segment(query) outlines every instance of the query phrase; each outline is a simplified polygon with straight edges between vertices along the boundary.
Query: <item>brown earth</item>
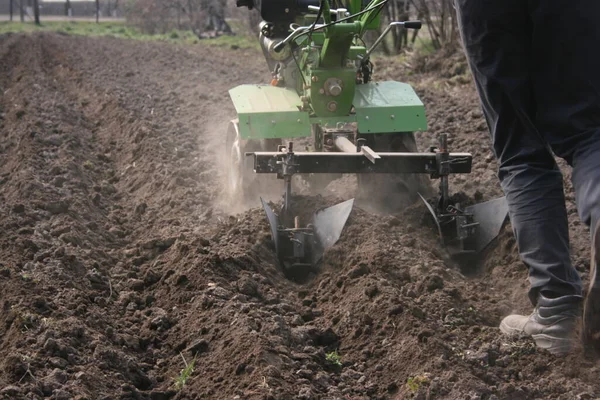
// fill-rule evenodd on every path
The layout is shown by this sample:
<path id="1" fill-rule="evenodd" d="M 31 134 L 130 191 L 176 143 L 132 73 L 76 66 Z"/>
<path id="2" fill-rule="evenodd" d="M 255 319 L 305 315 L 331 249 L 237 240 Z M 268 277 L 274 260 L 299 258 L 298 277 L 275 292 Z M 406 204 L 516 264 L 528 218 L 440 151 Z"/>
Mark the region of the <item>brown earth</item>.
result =
<path id="1" fill-rule="evenodd" d="M 339 242 L 326 254 L 321 272 L 304 285 L 288 281 L 277 267 L 264 213 L 258 207 L 234 216 L 222 193 L 224 130 L 234 111 L 226 91 L 237 84 L 266 81 L 262 59 L 256 51 L 46 34 L 0 36 L 0 300 L 0 399 L 405 399 L 591 399 L 600 396 L 597 365 L 576 354 L 564 360 L 537 349 L 528 338 L 508 339 L 496 330 L 501 317 L 513 310 L 528 312 L 526 270 L 519 261 L 509 226 L 479 265 L 457 266 L 440 247 L 420 204 L 399 215 L 373 215 L 356 207 Z M 450 135 L 452 149 L 474 153 L 474 173 L 452 178 L 452 188 L 476 199 L 488 200 L 500 194 L 484 122 L 472 86 L 429 73 L 409 76 L 427 106 L 431 129 L 418 138 L 423 150 L 443 131 Z M 573 258 L 585 278 L 589 268 L 587 230 L 577 221 L 572 191 L 566 178 L 572 229 Z M 386 61 L 377 77 L 402 79 L 407 70 Z M 186 364 L 195 366 L 183 389 L 175 384 Z M 331 197 L 311 201 L 332 203 Z"/>

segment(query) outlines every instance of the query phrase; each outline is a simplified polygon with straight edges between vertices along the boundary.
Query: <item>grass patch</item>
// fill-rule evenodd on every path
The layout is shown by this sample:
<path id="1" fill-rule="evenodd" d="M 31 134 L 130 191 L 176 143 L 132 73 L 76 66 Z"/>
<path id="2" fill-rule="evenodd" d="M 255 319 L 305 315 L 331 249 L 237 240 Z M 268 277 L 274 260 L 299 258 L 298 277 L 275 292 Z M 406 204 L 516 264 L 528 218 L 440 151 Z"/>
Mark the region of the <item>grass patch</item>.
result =
<path id="1" fill-rule="evenodd" d="M 337 367 L 342 367 L 341 357 L 336 350 L 332 352 L 326 354 L 326 361 L 327 361 L 331 364 Z"/>
<path id="2" fill-rule="evenodd" d="M 407 384 L 406 384 L 408 388 L 411 392 L 415 392 L 419 390 L 419 388 L 423 385 L 427 385 L 429 384 L 429 380 L 427 376 L 416 376 L 414 377 L 409 377 L 407 380 Z"/>
<path id="3" fill-rule="evenodd" d="M 123 22 L 108 21 L 98 23 L 86 21 L 50 21 L 44 22 L 42 19 L 42 24 L 38 26 L 31 22 L 0 22 L 0 34 L 11 33 L 52 32 L 62 32 L 70 35 L 89 36 L 111 36 L 119 38 L 154 41 L 164 41 L 176 43 L 195 44 L 204 44 L 212 46 L 235 48 L 249 48 L 260 49 L 257 38 L 242 34 L 231 36 L 222 36 L 210 39 L 199 39 L 192 31 L 186 30 L 172 30 L 164 34 L 145 34 L 138 29 Z"/>
<path id="4" fill-rule="evenodd" d="M 181 353 L 180 354 L 183 360 L 185 366 L 180 372 L 179 376 L 175 379 L 175 383 L 174 385 L 176 390 L 179 391 L 186 385 L 187 381 L 194 371 L 195 361 L 195 357 L 189 365 Z"/>

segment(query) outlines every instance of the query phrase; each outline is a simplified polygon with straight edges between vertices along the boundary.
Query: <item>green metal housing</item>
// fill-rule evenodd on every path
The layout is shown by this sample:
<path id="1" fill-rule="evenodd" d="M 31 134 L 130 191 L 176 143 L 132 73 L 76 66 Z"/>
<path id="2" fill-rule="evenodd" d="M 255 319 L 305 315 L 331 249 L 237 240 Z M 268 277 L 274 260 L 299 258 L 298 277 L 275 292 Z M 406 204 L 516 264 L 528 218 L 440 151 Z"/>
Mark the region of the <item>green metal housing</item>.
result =
<path id="1" fill-rule="evenodd" d="M 257 139 L 306 137 L 311 135 L 311 124 L 320 124 L 326 127 L 334 127 L 339 123 L 357 122 L 359 133 L 367 134 L 374 133 L 409 132 L 427 130 L 427 124 L 424 105 L 409 84 L 393 81 L 383 81 L 357 85 L 352 104 L 352 112 L 337 116 L 326 115 L 322 117 L 310 116 L 308 111 L 302 111 L 302 102 L 295 90 L 267 85 L 240 85 L 229 91 L 238 115 L 240 135 L 243 139 Z"/>

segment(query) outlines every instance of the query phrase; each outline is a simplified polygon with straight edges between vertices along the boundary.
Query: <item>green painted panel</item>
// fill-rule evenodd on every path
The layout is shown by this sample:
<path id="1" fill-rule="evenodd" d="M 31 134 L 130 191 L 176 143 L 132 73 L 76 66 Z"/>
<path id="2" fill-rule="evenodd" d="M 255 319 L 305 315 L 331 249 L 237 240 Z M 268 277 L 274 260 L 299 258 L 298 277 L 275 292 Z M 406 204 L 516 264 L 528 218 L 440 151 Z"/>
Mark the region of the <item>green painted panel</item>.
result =
<path id="1" fill-rule="evenodd" d="M 311 126 L 307 112 L 300 111 L 301 103 L 300 98 L 294 90 L 266 85 L 242 85 L 234 88 L 229 91 L 231 97 L 238 114 L 240 134 L 243 139 L 282 138 L 311 136 Z"/>
<path id="2" fill-rule="evenodd" d="M 357 85 L 354 100 L 354 104 L 359 131 L 364 134 L 371 133 L 406 132 L 422 131 L 427 129 L 427 122 L 424 105 L 409 84 L 393 81 L 386 81 L 382 82 L 371 82 L 361 85 Z"/>

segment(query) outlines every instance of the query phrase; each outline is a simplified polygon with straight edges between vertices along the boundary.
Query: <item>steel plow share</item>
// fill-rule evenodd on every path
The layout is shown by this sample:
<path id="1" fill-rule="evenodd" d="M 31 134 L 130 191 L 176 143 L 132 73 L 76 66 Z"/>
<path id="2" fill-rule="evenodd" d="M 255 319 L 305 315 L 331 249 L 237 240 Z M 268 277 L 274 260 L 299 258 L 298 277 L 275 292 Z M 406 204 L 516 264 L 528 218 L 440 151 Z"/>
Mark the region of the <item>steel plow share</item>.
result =
<path id="1" fill-rule="evenodd" d="M 283 215 L 277 215 L 265 200 L 261 198 L 262 204 L 268 219 L 275 248 L 279 262 L 287 276 L 301 278 L 313 269 L 322 258 L 325 251 L 338 241 L 354 204 L 354 199 L 348 200 L 333 206 L 319 210 L 313 214 L 311 223 L 301 228 L 298 217 L 290 218 L 285 215 L 287 209 L 282 209 Z"/>

